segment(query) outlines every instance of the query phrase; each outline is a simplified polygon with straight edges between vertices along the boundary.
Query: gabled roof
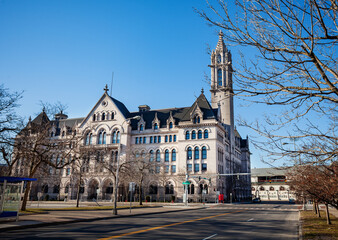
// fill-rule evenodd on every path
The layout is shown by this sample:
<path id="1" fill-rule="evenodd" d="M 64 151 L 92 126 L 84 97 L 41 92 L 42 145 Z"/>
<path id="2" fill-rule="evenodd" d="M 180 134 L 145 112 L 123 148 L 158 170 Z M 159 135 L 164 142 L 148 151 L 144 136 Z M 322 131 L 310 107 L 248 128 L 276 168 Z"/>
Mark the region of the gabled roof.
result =
<path id="1" fill-rule="evenodd" d="M 196 108 L 197 105 L 203 113 L 203 119 L 214 119 L 218 118 L 216 117 L 214 109 L 211 106 L 204 94 L 204 93 L 203 89 L 200 95 L 196 100 L 192 106 L 190 107 L 182 118 L 181 120 L 186 121 L 190 121 L 191 117 L 191 115 Z"/>
<path id="2" fill-rule="evenodd" d="M 109 96 L 114 103 L 120 111 L 124 116 L 125 118 L 129 118 L 130 114 L 129 110 L 126 107 L 123 103 L 114 98 L 110 96 Z"/>
<path id="3" fill-rule="evenodd" d="M 42 111 L 35 119 L 30 122 L 37 125 L 42 125 L 50 122 L 50 121 L 46 113 L 44 112 L 46 111 Z"/>

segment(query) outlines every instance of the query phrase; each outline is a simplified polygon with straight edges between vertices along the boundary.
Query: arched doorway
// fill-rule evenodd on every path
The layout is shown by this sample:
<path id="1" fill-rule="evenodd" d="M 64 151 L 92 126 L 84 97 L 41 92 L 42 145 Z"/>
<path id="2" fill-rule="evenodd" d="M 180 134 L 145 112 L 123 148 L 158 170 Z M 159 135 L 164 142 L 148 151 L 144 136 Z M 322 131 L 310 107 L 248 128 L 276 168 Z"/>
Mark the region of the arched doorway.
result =
<path id="1" fill-rule="evenodd" d="M 89 183 L 88 186 L 88 200 L 97 200 L 97 191 L 99 188 L 99 184 L 97 180 L 96 179 L 92 179 Z"/>
<path id="2" fill-rule="evenodd" d="M 103 191 L 102 194 L 102 200 L 111 200 L 112 198 L 113 191 L 114 187 L 113 182 L 111 179 L 106 179 L 103 184 L 102 191 Z"/>

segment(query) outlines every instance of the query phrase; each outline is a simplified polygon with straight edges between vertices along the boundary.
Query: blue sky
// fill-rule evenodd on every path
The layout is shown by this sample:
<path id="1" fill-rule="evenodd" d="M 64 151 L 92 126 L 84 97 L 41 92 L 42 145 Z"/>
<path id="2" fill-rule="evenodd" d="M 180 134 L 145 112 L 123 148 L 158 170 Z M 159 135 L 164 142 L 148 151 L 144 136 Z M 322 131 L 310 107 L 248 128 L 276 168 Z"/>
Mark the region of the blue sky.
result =
<path id="1" fill-rule="evenodd" d="M 112 96 L 125 104 L 130 111 L 137 111 L 139 105 L 147 104 L 153 109 L 190 106 L 200 94 L 202 87 L 210 100 L 209 86 L 204 80 L 205 73 L 210 76 L 208 47 L 215 48 L 218 38 L 217 33 L 219 29 L 210 27 L 194 12 L 193 8 L 205 8 L 205 2 L 189 0 L 138 1 L 134 0 L 125 1 L 47 0 L 0 0 L 0 83 L 12 91 L 24 91 L 23 98 L 18 113 L 27 119 L 41 111 L 39 101 L 51 103 L 60 102 L 68 106 L 67 112 L 70 118 L 84 117 L 102 95 L 105 84 L 111 85 L 112 71 L 114 75 Z M 235 101 L 235 115 L 250 119 L 259 118 L 263 113 L 260 107 L 243 107 L 246 103 Z M 260 153 L 252 148 L 252 167 L 266 167 L 260 160 Z M 239 128 L 240 134 L 244 137 L 251 134 L 248 129 Z M 232 50 L 233 62 L 236 63 L 236 51 Z"/>

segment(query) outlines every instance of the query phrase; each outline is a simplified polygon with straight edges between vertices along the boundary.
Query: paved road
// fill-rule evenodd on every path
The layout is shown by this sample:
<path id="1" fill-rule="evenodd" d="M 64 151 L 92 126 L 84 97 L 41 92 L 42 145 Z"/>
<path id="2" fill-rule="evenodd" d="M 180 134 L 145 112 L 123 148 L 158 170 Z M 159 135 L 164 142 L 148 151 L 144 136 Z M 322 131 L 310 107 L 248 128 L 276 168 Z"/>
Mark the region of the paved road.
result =
<path id="1" fill-rule="evenodd" d="M 249 205 L 242 205 L 222 206 L 204 209 L 181 212 L 177 212 L 120 218 L 90 222 L 76 223 L 14 231 L 10 231 L 0 235 L 0 239 L 101 239 L 99 240 L 116 238 L 125 239 L 233 239 L 298 239 L 298 211 L 293 210 L 296 206 L 272 204 L 255 205 L 251 204 Z"/>

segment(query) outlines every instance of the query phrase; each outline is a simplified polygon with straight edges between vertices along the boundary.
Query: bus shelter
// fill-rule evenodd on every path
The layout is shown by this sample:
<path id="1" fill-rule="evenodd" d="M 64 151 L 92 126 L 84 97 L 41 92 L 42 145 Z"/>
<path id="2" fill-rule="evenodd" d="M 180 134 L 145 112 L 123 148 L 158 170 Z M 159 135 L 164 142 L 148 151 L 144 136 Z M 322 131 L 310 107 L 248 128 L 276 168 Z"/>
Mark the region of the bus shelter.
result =
<path id="1" fill-rule="evenodd" d="M 17 222 L 19 218 L 19 213 L 24 185 L 26 181 L 35 181 L 38 179 L 34 178 L 9 177 L 0 177 L 0 219 L 3 218 L 16 218 Z"/>

